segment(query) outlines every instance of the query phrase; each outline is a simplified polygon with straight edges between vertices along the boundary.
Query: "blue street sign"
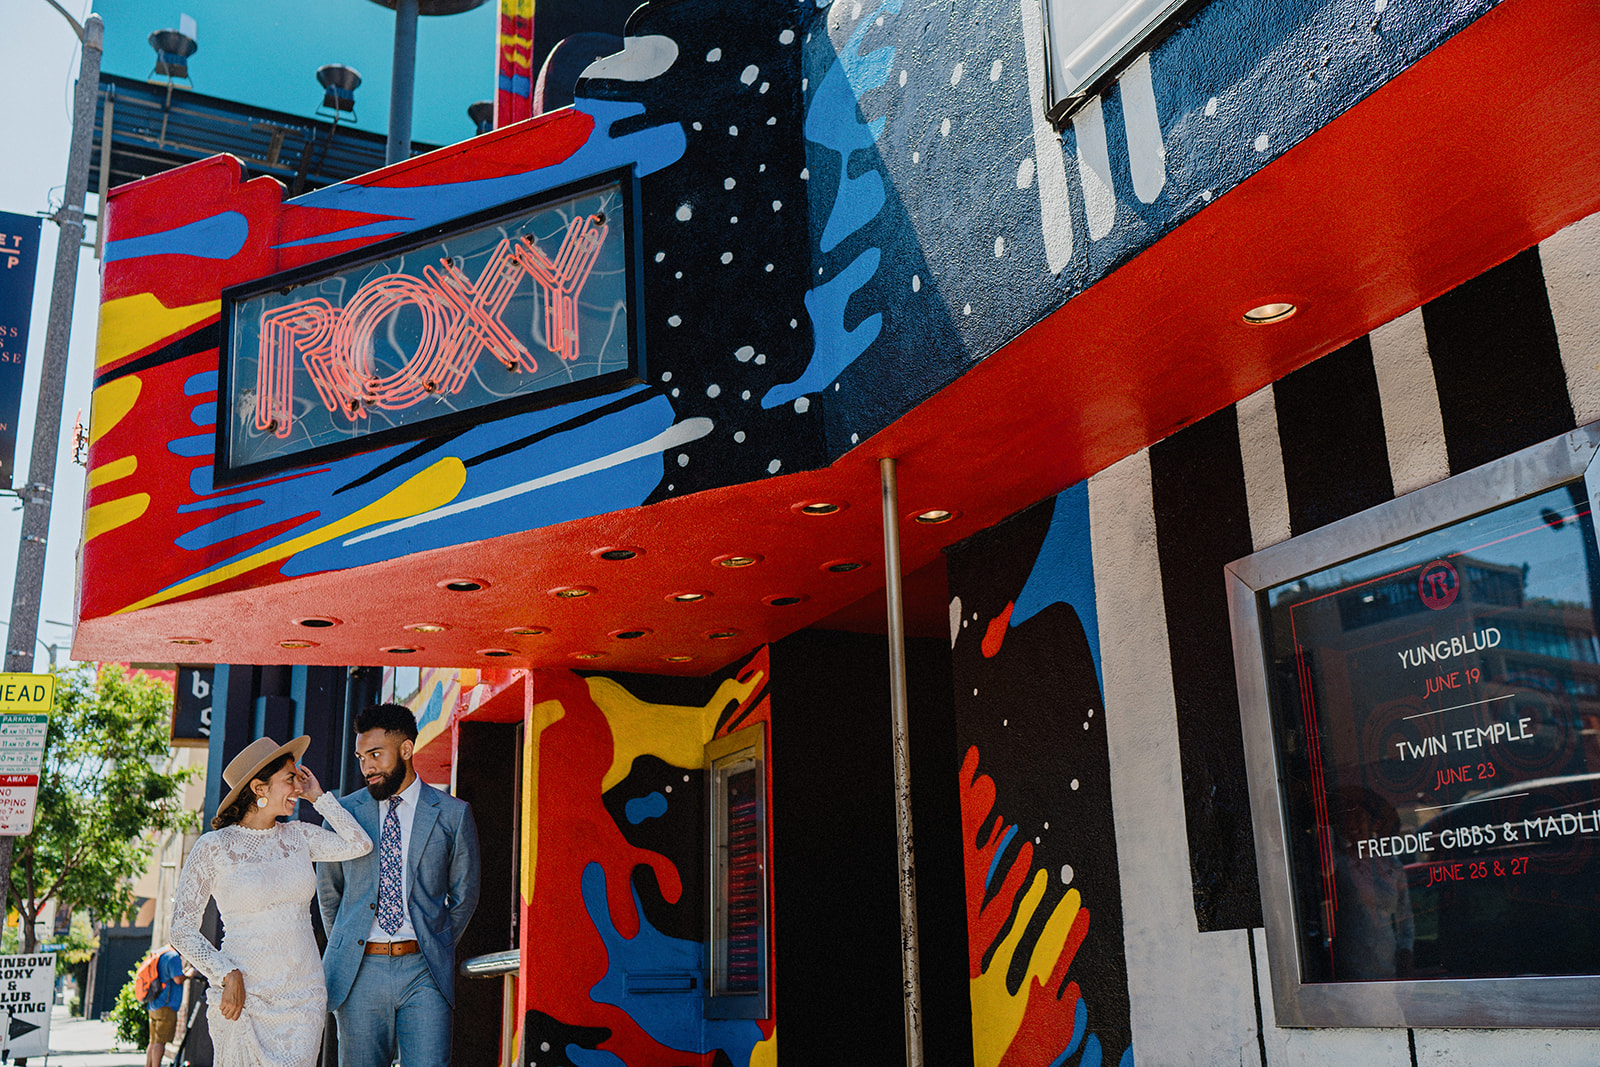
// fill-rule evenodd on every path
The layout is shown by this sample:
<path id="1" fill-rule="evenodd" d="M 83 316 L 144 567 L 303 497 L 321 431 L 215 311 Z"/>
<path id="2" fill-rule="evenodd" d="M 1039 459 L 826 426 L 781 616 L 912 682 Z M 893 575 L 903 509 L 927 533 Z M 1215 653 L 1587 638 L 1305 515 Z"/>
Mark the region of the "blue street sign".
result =
<path id="1" fill-rule="evenodd" d="M 41 218 L 0 212 L 0 486 L 12 487 L 19 414 L 41 230 Z"/>

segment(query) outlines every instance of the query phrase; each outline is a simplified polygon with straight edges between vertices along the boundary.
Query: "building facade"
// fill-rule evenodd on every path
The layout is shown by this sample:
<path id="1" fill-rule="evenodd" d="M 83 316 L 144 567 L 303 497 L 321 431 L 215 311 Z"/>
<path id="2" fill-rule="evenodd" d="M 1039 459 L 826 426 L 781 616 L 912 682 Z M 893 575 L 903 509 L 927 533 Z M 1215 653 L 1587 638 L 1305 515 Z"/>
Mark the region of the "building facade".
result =
<path id="1" fill-rule="evenodd" d="M 1270 935 L 1279 862 L 1257 824 L 1276 769 L 1246 752 L 1252 648 L 1237 643 L 1225 577 L 1239 560 L 1329 529 L 1383 530 L 1395 511 L 1600 419 L 1600 9 L 1586 2 L 1221 1 L 1185 8 L 1063 119 L 1044 10 L 1027 0 L 748 5 L 702 0 L 646 3 L 577 82 L 573 107 L 534 114 L 533 13 L 504 0 L 497 131 L 297 198 L 219 156 L 111 192 L 74 656 L 272 665 L 218 669 L 215 745 L 322 724 L 332 782 L 358 664 L 439 668 L 417 680 L 423 775 L 472 800 L 485 841 L 485 898 L 462 955 L 515 951 L 515 971 L 463 983 L 458 1062 L 655 1066 L 899 1062 L 907 1033 L 899 910 L 904 814 L 914 823 L 922 1047 L 936 1064 L 1588 1063 L 1593 1037 L 1525 990 L 1528 1026 L 1486 1003 L 1480 1018 L 1443 1026 L 1426 1008 L 1443 920 L 1418 916 L 1390 1010 L 1308 1027 L 1277 1012 L 1304 944 Z M 891 684 L 905 648 L 910 777 L 896 781 Z M 1592 908 L 1583 853 L 1558 904 Z M 1593 644 L 1593 610 L 1564 626 Z M 1332 850 L 1334 815 L 1308 828 Z"/>

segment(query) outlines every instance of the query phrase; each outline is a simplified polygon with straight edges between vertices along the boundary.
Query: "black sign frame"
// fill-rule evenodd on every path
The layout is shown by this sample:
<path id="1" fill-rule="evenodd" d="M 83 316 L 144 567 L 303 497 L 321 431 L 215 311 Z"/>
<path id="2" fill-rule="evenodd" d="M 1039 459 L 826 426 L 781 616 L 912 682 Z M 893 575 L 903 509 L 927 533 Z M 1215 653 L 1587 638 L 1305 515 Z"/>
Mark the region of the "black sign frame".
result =
<path id="1" fill-rule="evenodd" d="M 1296 873 L 1290 848 L 1291 836 L 1306 830 L 1291 821 L 1287 756 L 1279 730 L 1267 636 L 1271 621 L 1266 593 L 1305 576 L 1376 553 L 1453 524 L 1560 487 L 1571 487 L 1592 513 L 1600 493 L 1600 423 L 1592 424 L 1238 560 L 1225 569 L 1276 1024 L 1292 1027 L 1527 1027 L 1600 1028 L 1592 1006 L 1600 993 L 1600 959 L 1590 974 L 1542 975 L 1518 971 L 1495 977 L 1308 981 Z"/>
<path id="2" fill-rule="evenodd" d="M 522 412 L 543 409 L 608 393 L 647 381 L 644 335 L 641 201 L 637 171 L 631 166 L 605 171 L 326 259 L 226 288 L 221 292 L 218 397 L 213 473 L 214 485 L 229 486 L 404 442 L 445 435 Z M 624 369 L 467 409 L 245 464 L 232 465 L 230 432 L 234 419 L 231 381 L 233 309 L 237 304 L 267 292 L 290 289 L 434 244 L 453 236 L 534 212 L 541 207 L 612 184 L 618 185 L 622 198 L 628 359 Z"/>

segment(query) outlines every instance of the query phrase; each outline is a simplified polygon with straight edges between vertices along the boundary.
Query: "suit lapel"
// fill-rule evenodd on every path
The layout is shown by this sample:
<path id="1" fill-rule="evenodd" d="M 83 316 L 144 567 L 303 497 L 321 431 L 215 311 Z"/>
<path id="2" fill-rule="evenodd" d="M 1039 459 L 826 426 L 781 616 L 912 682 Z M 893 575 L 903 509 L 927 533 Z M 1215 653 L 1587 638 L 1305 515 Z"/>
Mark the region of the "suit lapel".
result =
<path id="1" fill-rule="evenodd" d="M 415 889 L 421 854 L 439 817 L 439 803 L 436 791 L 426 784 L 422 783 L 407 850 L 407 868 L 408 884 Z"/>

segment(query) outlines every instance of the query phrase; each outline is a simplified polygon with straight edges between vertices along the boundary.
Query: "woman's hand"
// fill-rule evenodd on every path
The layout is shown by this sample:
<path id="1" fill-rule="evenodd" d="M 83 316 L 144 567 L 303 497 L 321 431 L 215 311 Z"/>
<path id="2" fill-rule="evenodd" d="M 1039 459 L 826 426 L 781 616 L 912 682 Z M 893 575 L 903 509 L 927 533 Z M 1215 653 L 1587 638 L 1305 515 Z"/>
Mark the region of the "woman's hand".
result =
<path id="1" fill-rule="evenodd" d="M 296 775 L 297 785 L 305 799 L 313 803 L 324 794 L 316 775 L 307 767 L 301 765 L 296 767 Z"/>
<path id="2" fill-rule="evenodd" d="M 245 992 L 242 974 L 237 968 L 225 975 L 220 1005 L 223 1016 L 231 1021 L 237 1020 L 241 1015 L 245 1000 Z"/>

